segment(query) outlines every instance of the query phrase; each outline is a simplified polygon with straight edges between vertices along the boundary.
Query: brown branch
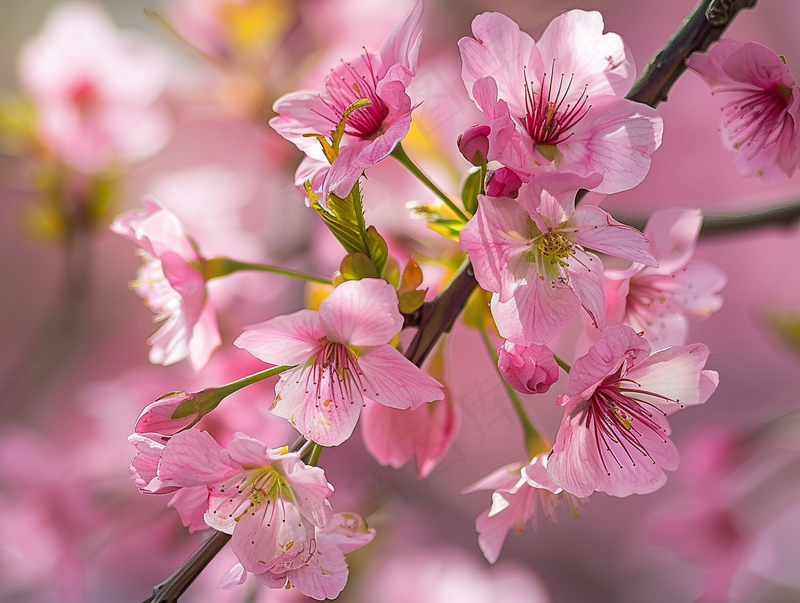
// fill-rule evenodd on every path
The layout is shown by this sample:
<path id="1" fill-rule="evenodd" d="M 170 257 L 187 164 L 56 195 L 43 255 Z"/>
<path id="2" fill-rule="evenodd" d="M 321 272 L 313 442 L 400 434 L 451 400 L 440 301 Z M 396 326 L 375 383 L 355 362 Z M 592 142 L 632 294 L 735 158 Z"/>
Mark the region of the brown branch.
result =
<path id="1" fill-rule="evenodd" d="M 704 216 L 700 236 L 706 237 L 733 234 L 762 228 L 771 227 L 788 229 L 794 227 L 800 220 L 800 201 L 795 200 L 768 208 L 727 213 L 713 213 Z M 644 229 L 647 219 L 641 216 L 627 218 L 616 216 L 619 220 L 640 230 Z"/>
<path id="2" fill-rule="evenodd" d="M 223 532 L 216 531 L 200 545 L 188 559 L 168 578 L 154 587 L 153 594 L 142 603 L 175 603 L 212 559 L 216 556 L 230 539 L 231 535 Z"/>
<path id="3" fill-rule="evenodd" d="M 678 30 L 660 51 L 649 62 L 633 85 L 626 98 L 654 107 L 661 102 L 667 100 L 668 92 L 686 68 L 685 61 L 692 53 L 705 51 L 711 43 L 717 41 L 735 16 L 741 10 L 751 8 L 756 5 L 756 0 L 702 0 Z M 725 19 L 717 18 L 724 14 Z M 718 24 L 713 26 L 711 21 Z"/>

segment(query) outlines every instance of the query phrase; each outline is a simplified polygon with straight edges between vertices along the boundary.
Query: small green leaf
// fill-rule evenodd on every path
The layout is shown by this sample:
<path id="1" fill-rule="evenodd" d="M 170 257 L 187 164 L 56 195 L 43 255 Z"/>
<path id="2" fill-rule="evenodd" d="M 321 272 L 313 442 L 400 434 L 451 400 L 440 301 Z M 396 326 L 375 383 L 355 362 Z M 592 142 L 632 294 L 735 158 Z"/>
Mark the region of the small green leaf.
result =
<path id="1" fill-rule="evenodd" d="M 404 293 L 399 296 L 399 309 L 401 313 L 408 314 L 413 312 L 419 308 L 424 303 L 427 289 L 423 290 L 417 290 Z"/>
<path id="2" fill-rule="evenodd" d="M 381 274 L 381 278 L 391 284 L 393 287 L 398 288 L 401 278 L 399 265 L 396 259 L 391 256 L 389 256 Z"/>
<path id="3" fill-rule="evenodd" d="M 477 211 L 478 203 L 478 196 L 481 191 L 481 170 L 475 167 L 467 176 L 462 184 L 461 193 L 462 202 L 466 211 L 473 215 Z"/>
<path id="4" fill-rule="evenodd" d="M 349 254 L 343 258 L 340 268 L 340 273 L 345 280 L 359 280 L 363 278 L 377 278 L 378 274 L 372 261 L 369 257 L 364 254 L 359 252 Z"/>
<path id="5" fill-rule="evenodd" d="M 388 248 L 386 242 L 374 226 L 369 226 L 366 231 L 366 241 L 370 257 L 378 273 L 382 273 L 388 258 Z"/>

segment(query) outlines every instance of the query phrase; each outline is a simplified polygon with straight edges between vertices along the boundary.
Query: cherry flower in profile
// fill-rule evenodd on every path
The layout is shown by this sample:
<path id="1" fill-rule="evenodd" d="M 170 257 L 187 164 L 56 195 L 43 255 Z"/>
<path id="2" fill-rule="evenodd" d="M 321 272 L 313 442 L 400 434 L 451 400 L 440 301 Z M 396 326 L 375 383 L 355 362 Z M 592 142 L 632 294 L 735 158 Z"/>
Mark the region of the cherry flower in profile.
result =
<path id="1" fill-rule="evenodd" d="M 201 258 L 176 216 L 164 209 L 151 196 L 142 199 L 144 207 L 127 212 L 117 217 L 111 225 L 111 231 L 139 246 L 145 263 L 138 269 L 132 286 L 148 307 L 156 313 L 156 319 L 165 323 L 147 342 L 152 346 L 148 357 L 153 364 L 170 365 L 187 358 L 197 372 L 206 364 L 221 341 L 215 313 L 207 298 L 204 275 L 193 263 L 199 262 Z"/>
<path id="2" fill-rule="evenodd" d="M 399 311 L 397 293 L 391 284 L 379 279 L 368 278 L 341 283 L 320 305 L 318 311 L 306 309 L 247 327 L 234 343 L 266 363 L 296 367 L 281 374 L 275 389 L 276 397 L 271 409 L 273 413 L 290 421 L 306 438 L 324 446 L 340 445 L 351 435 L 364 404 L 377 403 L 393 408 L 414 409 L 425 403 L 443 399 L 442 386 L 405 358 L 389 342 L 402 328 L 403 318 Z"/>
<path id="3" fill-rule="evenodd" d="M 551 171 L 570 172 L 583 176 L 598 174 L 603 178 L 591 187 L 599 193 L 611 193 L 629 189 L 640 183 L 649 169 L 651 155 L 661 144 L 662 122 L 655 109 L 622 98 L 634 81 L 635 69 L 631 55 L 618 35 L 604 32 L 601 13 L 575 10 L 562 14 L 552 21 L 537 43 L 510 19 L 499 13 L 486 13 L 476 16 L 472 24 L 473 38 L 462 38 L 459 42 L 462 59 L 462 78 L 470 96 L 489 121 L 489 160 L 496 160 L 515 171 L 525 183 L 538 174 Z"/>
<path id="4" fill-rule="evenodd" d="M 570 372 L 566 393 L 559 396 L 559 404 L 564 407 L 563 417 L 547 469 L 552 481 L 574 496 L 585 497 L 597 490 L 617 497 L 654 492 L 666 482 L 665 470 L 674 471 L 679 463 L 679 453 L 669 438 L 670 430 L 666 417 L 681 408 L 704 403 L 716 388 L 719 378 L 715 371 L 703 370 L 709 351 L 703 344 L 672 347 L 650 355 L 650 344 L 626 324 L 607 327 L 596 344 L 591 347 L 586 355 L 576 360 Z"/>
<path id="5" fill-rule="evenodd" d="M 721 108 L 723 116 L 720 128 L 723 146 L 738 153 L 734 162 L 737 172 L 744 177 L 757 177 L 766 182 L 773 182 L 792 175 L 800 162 L 800 90 L 782 58 L 767 47 L 755 42 L 744 43 L 725 38 L 713 45 L 707 53 L 691 55 L 686 62 L 687 67 L 702 77 L 710 85 L 712 93 L 731 93 L 733 98 Z"/>
<path id="6" fill-rule="evenodd" d="M 278 99 L 272 107 L 278 116 L 270 120 L 270 125 L 282 136 L 293 143 L 309 156 L 298 171 L 304 181 L 321 182 L 322 203 L 330 192 L 342 197 L 347 195 L 363 171 L 386 158 L 407 133 L 411 123 L 412 104 L 406 90 L 415 74 L 421 34 L 413 35 L 422 16 L 423 4 L 418 0 L 391 33 L 377 54 L 366 51 L 359 57 L 342 63 L 332 70 L 325 82 L 325 91 L 301 90 L 287 94 Z M 369 100 L 369 104 L 354 110 L 346 116 L 344 135 L 335 158 L 330 164 L 318 139 L 308 134 L 327 136 L 344 117 L 349 107 L 361 99 Z"/>
<path id="7" fill-rule="evenodd" d="M 648 221 L 644 234 L 651 243 L 649 251 L 658 262 L 658 267 L 649 267 L 638 263 L 623 271 L 605 270 L 606 298 L 609 324 L 627 324 L 645 336 L 654 349 L 685 344 L 688 330 L 687 316 L 704 318 L 721 308 L 722 298 L 718 294 L 726 282 L 725 275 L 714 267 L 692 259 L 702 220 L 700 210 L 671 209 L 654 212 Z"/>
<path id="8" fill-rule="evenodd" d="M 540 504 L 541 512 L 551 522 L 556 524 L 557 518 L 556 512 L 565 499 L 577 515 L 583 503 L 567 493 L 553 482 L 547 472 L 547 453 L 536 455 L 529 463 L 513 463 L 502 467 L 473 485 L 463 490 L 462 494 L 485 490 L 493 490 L 491 507 L 479 516 L 476 522 L 476 528 L 479 534 L 479 545 L 487 560 L 492 564 L 497 561 L 508 531 L 513 529 L 515 533 L 522 533 L 528 520 L 536 530 Z"/>

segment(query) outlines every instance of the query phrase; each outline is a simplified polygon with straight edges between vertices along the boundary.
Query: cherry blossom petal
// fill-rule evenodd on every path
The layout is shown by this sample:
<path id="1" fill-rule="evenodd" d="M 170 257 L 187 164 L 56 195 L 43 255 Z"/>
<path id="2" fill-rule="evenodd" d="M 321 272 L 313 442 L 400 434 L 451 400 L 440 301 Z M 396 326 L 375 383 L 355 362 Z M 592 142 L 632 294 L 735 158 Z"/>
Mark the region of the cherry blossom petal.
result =
<path id="1" fill-rule="evenodd" d="M 618 34 L 610 33 L 603 34 L 604 25 L 602 15 L 595 11 L 570 10 L 556 17 L 548 26 L 537 43 L 545 64 L 549 67 L 551 61 L 556 60 L 555 67 L 556 71 L 573 77 L 575 92 L 581 94 L 584 86 L 588 86 L 586 93 L 592 98 L 601 95 L 611 95 L 622 96 L 628 92 L 636 76 L 636 71 L 632 55 Z"/>
<path id="2" fill-rule="evenodd" d="M 392 408 L 407 409 L 415 409 L 424 404 L 444 397 L 441 384 L 417 367 L 391 346 L 380 346 L 369 350 L 357 360 L 364 375 L 366 388 L 363 394 L 365 398 Z"/>
<path id="3" fill-rule="evenodd" d="M 234 345 L 245 350 L 262 361 L 274 365 L 293 365 L 301 363 L 317 352 L 320 345 L 320 339 L 326 335 L 318 313 L 312 310 L 304 309 L 288 315 L 282 315 L 261 323 L 245 327 L 244 332 L 234 341 Z"/>
<path id="4" fill-rule="evenodd" d="M 172 436 L 161 455 L 161 463 L 159 469 L 159 475 L 163 483 L 182 487 L 205 486 L 224 481 L 242 471 L 241 466 L 232 460 L 227 450 L 221 447 L 208 432 L 191 429 Z"/>
<path id="5" fill-rule="evenodd" d="M 319 319 L 329 340 L 355 346 L 374 346 L 385 344 L 401 330 L 404 321 L 398 309 L 397 293 L 390 284 L 380 279 L 368 278 L 355 281 L 346 281 L 337 286 L 331 294 L 321 302 L 319 310 Z"/>
<path id="6" fill-rule="evenodd" d="M 595 206 L 583 205 L 577 209 L 568 223 L 577 230 L 574 236 L 576 242 L 584 246 L 603 253 L 649 266 L 657 266 L 658 264 L 654 257 L 647 251 L 650 246 L 650 241 L 635 228 L 623 224 L 615 220 L 606 212 Z"/>
<path id="7" fill-rule="evenodd" d="M 501 336 L 519 345 L 545 344 L 570 323 L 580 309 L 581 303 L 571 287 L 561 282 L 551 283 L 537 279 L 533 283 L 518 287 L 509 302 L 501 302 L 496 294 L 492 297 L 491 310 Z"/>

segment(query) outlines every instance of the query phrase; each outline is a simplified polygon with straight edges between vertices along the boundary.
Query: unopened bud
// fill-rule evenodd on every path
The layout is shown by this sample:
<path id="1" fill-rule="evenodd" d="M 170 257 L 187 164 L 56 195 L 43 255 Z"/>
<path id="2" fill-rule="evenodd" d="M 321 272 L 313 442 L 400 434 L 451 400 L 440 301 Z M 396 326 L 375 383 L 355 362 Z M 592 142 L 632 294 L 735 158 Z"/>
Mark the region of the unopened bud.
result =
<path id="1" fill-rule="evenodd" d="M 517 198 L 519 189 L 522 185 L 522 181 L 517 173 L 508 168 L 503 167 L 489 173 L 486 184 L 486 194 L 491 197 L 500 197 Z"/>
<path id="2" fill-rule="evenodd" d="M 490 125 L 471 125 L 463 134 L 458 137 L 457 142 L 459 150 L 466 159 L 473 165 L 477 167 L 486 165 L 489 148 L 489 135 L 491 131 Z"/>
<path id="3" fill-rule="evenodd" d="M 531 394 L 547 392 L 552 384 L 558 380 L 559 374 L 559 368 L 550 349 L 543 345 L 532 345 L 528 347 L 506 341 L 499 352 L 498 367 L 503 377 L 510 386 L 521 393 Z"/>
<path id="4" fill-rule="evenodd" d="M 143 410 L 136 423 L 135 432 L 140 434 L 155 433 L 170 436 L 195 425 L 203 415 L 216 406 L 208 397 L 216 390 L 210 389 L 198 393 L 172 392 L 164 395 L 149 405 Z M 213 407 L 207 409 L 203 408 L 211 401 Z"/>

